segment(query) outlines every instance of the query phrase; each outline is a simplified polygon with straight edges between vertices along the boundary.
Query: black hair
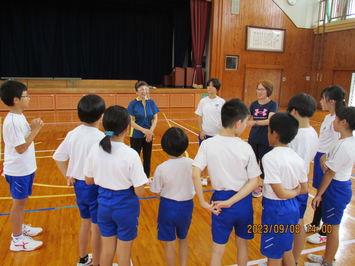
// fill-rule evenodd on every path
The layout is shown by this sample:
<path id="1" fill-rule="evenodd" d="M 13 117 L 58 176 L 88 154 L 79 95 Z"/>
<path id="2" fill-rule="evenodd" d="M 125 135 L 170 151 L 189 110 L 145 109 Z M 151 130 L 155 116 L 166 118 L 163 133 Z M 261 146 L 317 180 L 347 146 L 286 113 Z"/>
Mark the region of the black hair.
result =
<path id="1" fill-rule="evenodd" d="M 240 99 L 236 98 L 232 99 L 231 99 L 224 103 L 222 107 L 221 113 L 222 125 L 225 128 L 233 127 L 234 123 L 238 121 L 238 120 L 242 120 L 242 121 L 247 118 L 250 113 L 248 108 L 247 107 Z"/>
<path id="2" fill-rule="evenodd" d="M 215 87 L 217 91 L 219 91 L 221 86 L 221 83 L 219 79 L 215 78 L 212 78 L 207 81 L 207 86 L 209 86 L 209 85 L 212 81 L 213 87 Z"/>
<path id="3" fill-rule="evenodd" d="M 301 93 L 296 95 L 292 97 L 288 103 L 287 111 L 290 112 L 295 109 L 301 117 L 312 117 L 315 111 L 316 111 L 317 105 L 315 99 L 310 95 L 305 93 Z"/>
<path id="4" fill-rule="evenodd" d="M 287 144 L 291 142 L 297 134 L 298 130 L 299 123 L 297 119 L 296 119 L 290 114 L 285 112 L 282 112 L 274 114 L 270 119 L 269 126 L 270 133 L 271 132 L 272 134 L 275 130 L 279 136 L 279 141 L 283 144 Z"/>
<path id="5" fill-rule="evenodd" d="M 161 141 L 162 149 L 169 155 L 173 156 L 178 157 L 185 152 L 189 144 L 188 136 L 185 133 L 182 129 L 176 127 L 172 127 L 165 131 L 165 132 L 162 137 Z"/>
<path id="6" fill-rule="evenodd" d="M 355 130 L 355 107 L 344 107 L 342 108 L 337 110 L 336 112 L 336 116 L 341 120 L 346 120 L 347 124 L 348 122 L 349 127 L 352 131 Z"/>
<path id="7" fill-rule="evenodd" d="M 105 130 L 106 131 L 112 133 L 113 136 L 117 136 L 124 132 L 130 124 L 130 116 L 126 108 L 116 105 L 115 105 L 106 109 L 104 113 L 103 120 L 103 126 Z M 100 145 L 106 152 L 111 153 L 111 136 L 108 134 L 100 141 Z"/>
<path id="8" fill-rule="evenodd" d="M 80 121 L 88 123 L 93 123 L 99 120 L 104 112 L 105 110 L 105 103 L 103 99 L 100 96 L 96 95 L 87 95 L 83 97 L 82 97 L 78 103 L 77 108 L 78 116 L 80 120 Z"/>
<path id="9" fill-rule="evenodd" d="M 14 98 L 16 98 L 21 99 L 23 91 L 27 91 L 27 89 L 26 85 L 20 82 L 12 80 L 8 80 L 1 85 L 0 89 L 1 99 L 5 105 L 10 106 L 14 106 Z"/>
<path id="10" fill-rule="evenodd" d="M 332 86 L 330 86 L 325 88 L 321 93 L 321 96 L 327 100 L 333 100 L 336 102 L 335 106 L 335 110 L 341 109 L 342 108 L 346 106 L 345 103 L 345 99 L 346 93 L 344 89 L 340 86 L 336 85 Z"/>

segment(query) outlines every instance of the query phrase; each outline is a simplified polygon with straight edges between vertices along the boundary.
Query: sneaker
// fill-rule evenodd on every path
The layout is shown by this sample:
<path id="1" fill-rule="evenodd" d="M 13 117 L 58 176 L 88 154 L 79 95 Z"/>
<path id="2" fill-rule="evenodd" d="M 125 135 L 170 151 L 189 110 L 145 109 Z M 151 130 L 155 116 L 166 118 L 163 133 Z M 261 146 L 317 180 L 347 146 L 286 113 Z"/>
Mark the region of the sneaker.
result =
<path id="1" fill-rule="evenodd" d="M 307 257 L 310 261 L 317 263 L 320 263 L 320 265 L 323 261 L 323 256 L 321 255 L 312 254 L 308 254 Z M 334 258 L 333 263 L 334 265 L 335 260 Z"/>
<path id="2" fill-rule="evenodd" d="M 201 181 L 202 186 L 207 186 L 208 185 L 208 181 L 207 178 L 202 178 Z"/>
<path id="3" fill-rule="evenodd" d="M 312 235 L 307 237 L 307 242 L 314 244 L 319 244 L 326 243 L 327 239 L 327 236 L 323 236 L 318 233 L 316 233 Z"/>
<path id="4" fill-rule="evenodd" d="M 310 224 L 305 224 L 304 227 L 306 233 L 318 233 L 321 229 L 322 227 L 321 226 L 317 226 Z"/>
<path id="5" fill-rule="evenodd" d="M 305 261 L 304 266 L 322 266 L 322 264 L 320 263 L 316 263 L 306 262 Z"/>
<path id="6" fill-rule="evenodd" d="M 267 262 L 261 262 L 263 263 L 259 263 L 258 266 L 267 266 Z"/>
<path id="7" fill-rule="evenodd" d="M 92 254 L 88 254 L 87 256 L 87 260 L 86 258 L 85 262 L 80 262 L 80 260 L 77 264 L 77 266 L 87 266 L 92 264 Z"/>
<path id="8" fill-rule="evenodd" d="M 23 235 L 17 239 L 13 237 L 10 245 L 10 250 L 13 251 L 32 251 L 39 248 L 43 245 L 43 242 L 34 240 L 30 237 L 25 235 Z"/>
<path id="9" fill-rule="evenodd" d="M 22 229 L 23 234 L 27 236 L 33 237 L 39 235 L 43 230 L 42 228 L 38 227 L 31 227 L 30 223 L 29 225 L 23 224 Z"/>

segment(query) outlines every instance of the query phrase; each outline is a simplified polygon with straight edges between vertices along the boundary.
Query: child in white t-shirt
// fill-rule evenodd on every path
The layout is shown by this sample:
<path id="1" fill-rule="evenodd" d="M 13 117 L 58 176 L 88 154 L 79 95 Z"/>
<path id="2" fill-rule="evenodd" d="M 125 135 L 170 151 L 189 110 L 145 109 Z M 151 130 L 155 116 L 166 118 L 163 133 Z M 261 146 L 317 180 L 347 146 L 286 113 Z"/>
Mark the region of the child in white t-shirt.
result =
<path id="1" fill-rule="evenodd" d="M 130 265 L 131 249 L 134 240 L 137 236 L 138 220 L 140 212 L 140 206 L 138 196 L 144 195 L 144 185 L 148 182 L 138 153 L 124 143 L 124 138 L 129 133 L 130 127 L 130 116 L 127 109 L 116 105 L 106 109 L 103 118 L 103 126 L 106 131 L 103 139 L 92 147 L 87 158 L 84 169 L 87 184 L 95 184 L 99 186 L 98 193 L 98 224 L 102 238 L 102 249 L 100 260 L 100 265 L 111 265 L 115 254 L 116 246 L 117 246 L 119 265 Z"/>
<path id="2" fill-rule="evenodd" d="M 340 136 L 340 134 L 334 130 L 333 123 L 335 118 L 335 114 L 336 110 L 345 106 L 345 93 L 344 89 L 339 86 L 331 86 L 324 89 L 321 94 L 321 99 L 320 101 L 322 109 L 330 112 L 330 114 L 326 115 L 322 123 L 320 128 L 319 141 L 319 146 L 316 155 L 314 159 L 313 180 L 312 184 L 314 188 L 318 189 L 322 180 L 324 173 L 321 167 L 321 162 L 320 158 L 326 153 L 328 152 L 332 145 Z M 325 242 L 327 238 L 325 229 L 321 230 L 320 222 L 322 218 L 322 209 L 321 204 L 315 209 L 313 219 L 311 223 L 306 225 L 307 232 L 318 232 L 307 237 L 307 241 L 313 244 L 321 244 Z"/>
<path id="3" fill-rule="evenodd" d="M 355 130 L 355 107 L 343 107 L 336 110 L 336 117 L 333 123 L 334 130 L 340 133 L 340 139 L 335 142 L 332 147 L 326 155 L 325 165 L 322 165 L 325 172 L 316 196 L 312 201 L 312 207 L 315 209 L 322 202 L 323 221 L 327 230 L 327 239 L 325 252 L 323 256 L 310 254 L 306 257 L 315 263 L 305 263 L 306 266 L 319 266 L 317 265 L 329 266 L 333 265 L 334 258 L 339 246 L 339 231 L 340 225 L 346 206 L 350 203 L 352 196 L 352 186 L 351 177 L 355 160 L 355 138 L 352 134 L 352 131 Z"/>
<path id="4" fill-rule="evenodd" d="M 201 99 L 195 112 L 196 115 L 198 115 L 198 123 L 200 131 L 198 137 L 199 145 L 201 145 L 202 141 L 206 139 L 210 138 L 218 134 L 222 126 L 221 121 L 221 109 L 226 100 L 216 95 L 219 91 L 221 86 L 221 82 L 216 78 L 212 78 L 207 81 L 207 88 L 208 96 Z M 207 185 L 206 171 L 203 174 L 202 184 L 205 186 Z"/>
<path id="5" fill-rule="evenodd" d="M 295 261 L 292 253 L 292 249 L 294 234 L 300 232 L 299 219 L 299 205 L 296 196 L 300 194 L 305 194 L 308 190 L 307 182 L 308 180 L 304 160 L 293 150 L 287 145 L 293 140 L 297 133 L 299 123 L 293 116 L 287 113 L 276 113 L 270 119 L 268 135 L 268 142 L 274 148 L 262 158 L 265 176 L 264 181 L 263 194 L 262 229 L 260 252 L 268 258 L 268 265 L 281 265 L 281 261 L 285 265 L 295 265 Z"/>
<path id="6" fill-rule="evenodd" d="M 238 265 L 246 265 L 248 261 L 248 240 L 253 238 L 253 233 L 249 232 L 248 228 L 253 225 L 253 210 L 251 193 L 256 187 L 258 183 L 257 177 L 262 173 L 257 163 L 255 155 L 250 145 L 239 137 L 246 128 L 248 119 L 249 111 L 243 102 L 238 99 L 231 99 L 224 104 L 221 111 L 222 128 L 217 136 L 203 141 L 200 147 L 193 163 L 193 177 L 195 189 L 201 206 L 212 212 L 212 229 L 213 245 L 212 250 L 211 265 L 220 265 L 223 257 L 224 251 L 230 235 L 234 228 L 236 236 L 236 242 L 238 247 L 237 256 Z M 212 203 L 207 203 L 203 195 L 200 177 L 201 173 L 207 167 L 210 174 L 211 182 L 212 187 L 216 190 L 211 199 Z"/>
<path id="7" fill-rule="evenodd" d="M 32 251 L 42 246 L 43 242 L 35 240 L 31 238 L 41 233 L 43 228 L 33 227 L 24 224 L 25 205 L 27 199 L 32 193 L 32 185 L 37 167 L 36 165 L 35 150 L 33 141 L 43 126 L 43 121 L 39 118 L 33 119 L 29 125 L 22 111 L 29 107 L 30 98 L 26 86 L 19 82 L 10 80 L 2 84 L 0 88 L 1 99 L 5 105 L 9 106 L 9 112 L 6 116 L 3 123 L 3 137 L 5 146 L 4 157 L 4 172 L 6 180 L 9 183 L 11 195 L 13 199 L 13 203 L 10 214 L 10 220 L 12 228 L 12 238 L 10 246 L 10 251 Z"/>
<path id="8" fill-rule="evenodd" d="M 294 139 L 287 145 L 296 152 L 305 162 L 305 168 L 308 176 L 310 168 L 310 164 L 317 152 L 318 144 L 318 135 L 314 128 L 310 124 L 310 119 L 313 115 L 317 107 L 315 99 L 309 94 L 302 93 L 296 95 L 291 98 L 288 104 L 287 111 L 291 114 L 298 120 L 299 124 L 298 132 Z M 299 204 L 300 220 L 299 219 L 300 232 L 295 234 L 294 237 L 293 254 L 296 262 L 297 262 L 304 246 L 306 234 L 305 232 L 303 218 L 307 207 L 308 193 L 304 193 L 297 196 L 296 198 Z"/>
<path id="9" fill-rule="evenodd" d="M 94 95 L 86 95 L 79 101 L 77 109 L 79 118 L 82 124 L 68 133 L 63 141 L 54 153 L 53 158 L 62 174 L 67 180 L 67 185 L 74 185 L 77 203 L 82 220 L 79 235 L 79 253 L 80 259 L 76 266 L 87 265 L 98 265 L 100 261 L 100 235 L 97 223 L 97 205 L 98 185 L 89 185 L 85 184 L 84 165 L 86 159 L 92 146 L 100 141 L 104 137 L 104 133 L 98 129 L 100 119 L 105 110 L 105 102 L 100 96 Z M 93 252 L 92 257 L 88 253 L 88 239 L 90 235 L 91 230 L 91 244 Z"/>
<path id="10" fill-rule="evenodd" d="M 182 129 L 175 127 L 171 127 L 162 136 L 161 144 L 164 151 L 169 155 L 170 159 L 157 166 L 154 174 L 154 178 L 150 186 L 151 191 L 155 193 L 159 193 L 160 201 L 158 219 L 158 239 L 165 242 L 165 252 L 167 265 L 175 265 L 175 242 L 177 236 L 179 240 L 179 256 L 181 265 L 187 265 L 188 247 L 187 236 L 192 219 L 193 205 L 193 198 L 195 193 L 192 178 L 192 164 L 193 160 L 182 156 L 188 146 L 188 138 Z"/>

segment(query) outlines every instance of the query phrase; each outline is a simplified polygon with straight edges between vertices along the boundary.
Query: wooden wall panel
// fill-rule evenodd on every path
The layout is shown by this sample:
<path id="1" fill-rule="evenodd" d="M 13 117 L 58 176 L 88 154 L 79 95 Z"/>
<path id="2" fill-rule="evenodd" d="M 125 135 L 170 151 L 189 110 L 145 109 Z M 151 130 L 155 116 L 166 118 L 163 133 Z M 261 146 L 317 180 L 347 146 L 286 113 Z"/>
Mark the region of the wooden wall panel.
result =
<path id="1" fill-rule="evenodd" d="M 336 32 L 326 33 L 324 37 L 324 49 L 322 69 L 319 73 L 321 74 L 319 80 L 314 83 L 313 92 L 314 96 L 319 100 L 322 89 L 328 86 L 337 84 L 343 86 L 349 93 L 350 81 L 351 80 L 345 81 L 349 78 L 344 77 L 340 79 L 340 75 L 349 75 L 350 72 L 355 72 L 355 29 L 349 30 Z M 339 79 L 344 80 L 339 84 Z M 316 78 L 316 73 L 314 75 Z"/>
<path id="2" fill-rule="evenodd" d="M 113 105 L 116 105 L 116 95 L 114 94 L 97 94 L 104 99 L 106 108 Z"/>
<path id="3" fill-rule="evenodd" d="M 151 94 L 150 97 L 155 101 L 156 105 L 160 108 L 165 108 L 169 107 L 169 94 Z"/>
<path id="4" fill-rule="evenodd" d="M 118 94 L 120 95 L 116 95 L 116 104 L 127 108 L 129 103 L 134 99 L 135 99 L 137 95 L 135 94 Z"/>
<path id="5" fill-rule="evenodd" d="M 67 86 L 67 80 L 55 80 L 37 79 L 28 79 L 27 82 L 27 87 L 30 88 L 66 88 Z M 23 80 L 18 80 L 21 82 L 23 82 Z"/>
<path id="6" fill-rule="evenodd" d="M 195 105 L 195 95 L 193 94 L 171 94 L 170 97 L 170 107 L 194 107 Z"/>
<path id="7" fill-rule="evenodd" d="M 79 101 L 85 94 L 58 94 L 55 96 L 56 100 L 56 109 L 60 110 L 67 109 L 76 109 Z"/>
<path id="8" fill-rule="evenodd" d="M 221 96 L 226 99 L 236 97 L 243 98 L 244 83 L 245 77 L 246 65 L 250 64 L 273 65 L 280 65 L 284 66 L 283 76 L 287 79 L 281 84 L 280 104 L 285 107 L 290 97 L 299 92 L 310 91 L 311 86 L 311 82 L 306 80 L 306 76 L 311 74 L 311 68 L 313 45 L 313 31 L 309 29 L 299 29 L 292 22 L 272 0 L 240 0 L 240 14 L 235 15 L 231 14 L 231 0 L 215 0 L 213 2 L 211 29 L 211 62 L 210 77 L 216 77 L 220 79 L 222 83 Z M 284 28 L 286 29 L 285 51 L 283 53 L 250 51 L 245 51 L 246 27 L 248 25 L 263 26 L 267 27 Z M 224 71 L 225 55 L 239 55 L 239 65 L 237 71 Z"/>
<path id="9" fill-rule="evenodd" d="M 31 95 L 30 101 L 30 105 L 28 109 L 29 110 L 54 110 L 55 108 L 55 98 L 54 94 L 41 94 L 37 95 Z"/>

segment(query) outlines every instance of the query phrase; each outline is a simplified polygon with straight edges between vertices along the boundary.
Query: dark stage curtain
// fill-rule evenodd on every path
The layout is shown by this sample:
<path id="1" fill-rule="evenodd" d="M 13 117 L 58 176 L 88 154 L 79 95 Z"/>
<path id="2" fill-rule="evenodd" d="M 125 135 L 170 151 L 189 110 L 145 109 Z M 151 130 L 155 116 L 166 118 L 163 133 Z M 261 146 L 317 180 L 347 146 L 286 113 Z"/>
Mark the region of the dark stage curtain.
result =
<path id="1" fill-rule="evenodd" d="M 78 77 L 92 79 L 132 79 L 145 80 L 152 84 L 160 84 L 163 74 L 170 73 L 172 65 L 173 33 L 177 21 L 185 20 L 179 16 L 184 16 L 189 8 L 188 0 L 159 0 L 153 1 L 133 0 L 99 1 L 95 3 L 86 2 L 81 6 L 73 0 L 72 5 L 57 2 L 56 6 L 51 2 L 18 2 L 16 0 L 2 5 L 0 12 L 0 76 L 29 77 Z M 176 40 L 178 49 L 177 54 L 186 46 L 183 42 L 189 42 L 185 39 Z"/>
<path id="2" fill-rule="evenodd" d="M 206 39 L 208 23 L 210 15 L 210 11 L 211 7 L 210 2 L 206 2 L 206 0 L 190 0 L 191 20 L 192 49 L 193 53 L 193 57 L 195 65 L 194 82 L 196 84 L 204 84 L 204 80 L 202 66 L 202 59 L 204 51 Z"/>

